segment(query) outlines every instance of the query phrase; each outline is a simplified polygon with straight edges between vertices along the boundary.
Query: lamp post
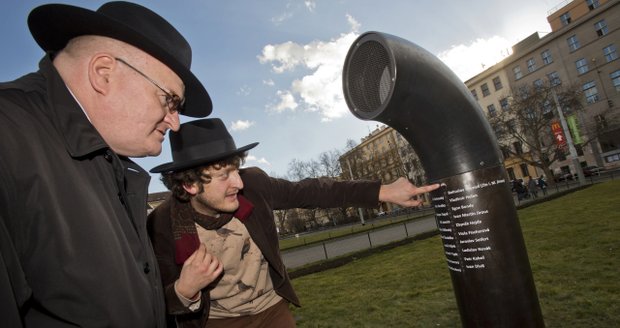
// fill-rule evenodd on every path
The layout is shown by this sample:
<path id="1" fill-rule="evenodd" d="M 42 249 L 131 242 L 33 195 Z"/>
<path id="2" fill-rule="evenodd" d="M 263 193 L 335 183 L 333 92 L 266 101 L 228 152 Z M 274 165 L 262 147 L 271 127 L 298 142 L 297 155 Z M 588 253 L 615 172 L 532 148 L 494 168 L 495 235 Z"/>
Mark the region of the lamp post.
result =
<path id="1" fill-rule="evenodd" d="M 578 180 L 580 185 L 585 185 L 585 178 L 582 167 L 579 162 L 578 156 L 566 121 L 563 112 L 562 107 L 556 94 L 555 89 L 551 89 L 552 95 L 556 104 L 558 115 L 566 140 L 567 145 L 569 149 L 569 152 L 574 170 L 578 176 Z"/>
<path id="2" fill-rule="evenodd" d="M 363 213 L 362 209 L 358 207 L 358 211 L 360 218 L 361 224 L 364 225 L 365 225 L 364 216 L 363 218 Z M 349 160 L 349 158 L 346 158 L 346 160 L 350 175 L 352 180 L 354 179 L 351 167 Z"/>

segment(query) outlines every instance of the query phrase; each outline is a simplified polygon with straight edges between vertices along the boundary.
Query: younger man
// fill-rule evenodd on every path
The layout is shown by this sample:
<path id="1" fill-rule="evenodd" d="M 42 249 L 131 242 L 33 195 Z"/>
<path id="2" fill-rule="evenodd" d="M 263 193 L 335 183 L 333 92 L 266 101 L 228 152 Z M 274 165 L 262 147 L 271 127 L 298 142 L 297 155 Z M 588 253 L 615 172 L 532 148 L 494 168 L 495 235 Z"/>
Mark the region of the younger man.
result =
<path id="1" fill-rule="evenodd" d="M 259 143 L 254 143 L 238 148 L 220 119 L 205 119 L 185 123 L 177 133 L 172 132 L 170 138 L 173 162 L 155 167 L 151 172 L 163 172 L 162 180 L 173 195 L 149 215 L 149 231 L 159 263 L 165 290 L 168 313 L 174 316 L 179 327 L 295 327 L 295 322 L 287 304 L 300 305 L 281 258 L 273 210 L 295 208 L 329 208 L 346 206 L 375 207 L 381 201 L 390 202 L 409 207 L 420 205 L 414 196 L 437 189 L 438 185 L 417 188 L 403 178 L 385 186 L 376 181 L 340 181 L 322 178 L 293 182 L 270 177 L 258 168 L 240 168 L 246 152 Z"/>

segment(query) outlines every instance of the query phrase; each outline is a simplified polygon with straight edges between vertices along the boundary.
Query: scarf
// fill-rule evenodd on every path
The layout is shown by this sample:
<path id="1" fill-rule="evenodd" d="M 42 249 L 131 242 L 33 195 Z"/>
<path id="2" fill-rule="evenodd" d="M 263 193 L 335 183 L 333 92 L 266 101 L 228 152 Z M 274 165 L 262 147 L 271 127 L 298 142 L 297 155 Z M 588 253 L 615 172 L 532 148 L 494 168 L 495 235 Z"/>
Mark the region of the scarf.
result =
<path id="1" fill-rule="evenodd" d="M 190 202 L 179 202 L 173 199 L 171 206 L 172 229 L 175 246 L 175 260 L 177 264 L 182 265 L 187 259 L 199 247 L 200 243 L 195 225 L 195 223 L 208 230 L 215 230 L 220 228 L 229 222 L 234 216 L 242 222 L 249 217 L 254 207 L 252 203 L 243 196 L 238 195 L 239 207 L 234 213 L 222 213 L 217 217 L 202 214 L 195 211 L 192 207 Z"/>

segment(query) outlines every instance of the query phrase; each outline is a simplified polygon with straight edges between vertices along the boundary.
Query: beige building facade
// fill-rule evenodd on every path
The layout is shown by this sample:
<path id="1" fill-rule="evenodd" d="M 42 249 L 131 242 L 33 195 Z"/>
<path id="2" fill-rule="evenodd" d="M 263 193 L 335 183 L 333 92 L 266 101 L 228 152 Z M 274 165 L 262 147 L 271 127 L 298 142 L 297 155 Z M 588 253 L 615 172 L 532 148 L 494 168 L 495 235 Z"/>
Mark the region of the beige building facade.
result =
<path id="1" fill-rule="evenodd" d="M 543 36 L 538 33 L 534 33 L 514 46 L 512 54 L 499 63 L 489 68 L 465 82 L 487 117 L 494 115 L 494 111 L 501 111 L 508 105 L 511 89 L 523 84 L 535 85 L 545 83 L 553 83 L 577 86 L 583 94 L 583 109 L 577 117 L 581 139 L 591 142 L 576 145 L 580 166 L 594 165 L 610 169 L 620 167 L 620 62 L 619 58 L 620 36 L 620 1 L 598 0 L 574 0 L 564 2 L 549 12 L 548 16 L 551 32 Z M 538 176 L 542 171 L 504 153 L 505 165 L 512 179 L 528 176 Z M 554 172 L 575 173 L 571 158 L 562 158 L 551 166 Z"/>

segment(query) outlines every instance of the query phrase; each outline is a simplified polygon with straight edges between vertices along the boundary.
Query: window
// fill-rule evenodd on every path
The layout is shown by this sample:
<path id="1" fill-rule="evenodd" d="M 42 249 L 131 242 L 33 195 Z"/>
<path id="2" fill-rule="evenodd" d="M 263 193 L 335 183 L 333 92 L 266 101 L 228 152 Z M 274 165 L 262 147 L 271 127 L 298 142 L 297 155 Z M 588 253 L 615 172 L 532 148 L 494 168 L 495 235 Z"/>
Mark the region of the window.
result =
<path id="1" fill-rule="evenodd" d="M 610 62 L 618 58 L 618 54 L 615 45 L 612 44 L 608 46 L 602 49 L 607 62 Z"/>
<path id="2" fill-rule="evenodd" d="M 492 105 L 487 106 L 487 110 L 489 118 L 490 117 L 495 117 L 497 114 L 496 109 L 494 105 L 495 104 L 490 104 Z"/>
<path id="3" fill-rule="evenodd" d="M 500 106 L 502 110 L 503 111 L 507 111 L 509 109 L 509 105 L 508 100 L 507 98 L 503 98 L 499 100 Z"/>
<path id="4" fill-rule="evenodd" d="M 605 20 L 600 20 L 602 21 L 599 21 L 594 25 L 597 35 L 600 37 L 605 35 L 608 34 L 608 28 L 606 24 Z"/>
<path id="5" fill-rule="evenodd" d="M 543 104 L 542 103 L 542 108 L 543 116 L 547 117 L 548 119 L 550 115 L 552 118 L 553 114 L 554 106 L 556 105 L 549 100 L 545 100 Z"/>
<path id="6" fill-rule="evenodd" d="M 567 39 L 568 45 L 570 51 L 574 51 L 578 49 L 579 49 L 580 45 L 575 34 Z"/>
<path id="7" fill-rule="evenodd" d="M 586 0 L 586 2 L 588 6 L 589 10 L 592 10 L 600 6 L 599 1 L 600 0 Z"/>
<path id="8" fill-rule="evenodd" d="M 613 71 L 615 72 L 610 73 L 610 77 L 613 85 L 614 86 L 616 91 L 620 92 L 620 70 Z"/>
<path id="9" fill-rule="evenodd" d="M 511 166 L 510 168 L 507 168 L 507 171 L 510 179 L 512 180 L 516 180 L 516 176 L 515 175 L 514 170 Z"/>
<path id="10" fill-rule="evenodd" d="M 542 88 L 543 84 L 543 83 L 542 79 L 537 79 L 533 82 L 533 86 L 534 85 L 536 89 L 538 89 Z"/>
<path id="11" fill-rule="evenodd" d="M 482 91 L 483 97 L 485 97 L 489 95 L 490 95 L 490 91 L 487 84 L 485 83 L 481 85 L 481 89 Z"/>
<path id="12" fill-rule="evenodd" d="M 518 142 L 513 142 L 513 144 L 514 150 L 516 154 L 523 154 L 522 146 L 520 142 L 516 141 Z"/>
<path id="13" fill-rule="evenodd" d="M 509 133 L 513 134 L 516 133 L 517 130 L 516 121 L 513 119 L 510 120 L 506 122 L 506 127 Z"/>
<path id="14" fill-rule="evenodd" d="M 544 65 L 547 65 L 553 62 L 553 59 L 550 50 L 546 50 L 541 53 L 542 60 Z"/>
<path id="15" fill-rule="evenodd" d="M 570 12 L 566 12 L 560 16 L 560 20 L 561 20 L 563 26 L 564 26 L 568 25 L 571 21 Z"/>
<path id="16" fill-rule="evenodd" d="M 521 66 L 517 66 L 513 68 L 514 76 L 515 76 L 515 80 L 518 80 L 522 78 L 522 73 L 520 67 Z"/>
<path id="17" fill-rule="evenodd" d="M 523 178 L 524 177 L 530 176 L 529 169 L 528 170 L 528 165 L 526 163 L 522 163 L 519 165 L 520 167 Z"/>
<path id="18" fill-rule="evenodd" d="M 620 161 L 620 154 L 612 154 L 614 155 L 606 156 L 605 159 L 607 163 L 608 163 L 617 162 L 615 161 Z"/>
<path id="19" fill-rule="evenodd" d="M 503 86 L 500 77 L 495 77 L 494 79 L 493 77 L 493 82 L 495 89 L 495 91 L 497 91 L 503 88 Z"/>
<path id="20" fill-rule="evenodd" d="M 534 58 L 531 58 L 527 60 L 527 65 L 529 73 L 530 72 L 532 72 L 536 70 L 536 64 Z"/>
<path id="21" fill-rule="evenodd" d="M 597 130 L 600 131 L 605 130 L 608 126 L 608 125 L 604 116 L 602 115 L 597 115 L 593 118 L 595 118 L 596 126 Z"/>
<path id="22" fill-rule="evenodd" d="M 583 57 L 575 62 L 578 74 L 583 74 L 587 72 L 588 72 L 588 66 L 587 62 Z"/>
<path id="23" fill-rule="evenodd" d="M 547 75 L 548 79 L 550 82 L 551 86 L 556 86 L 561 84 L 561 80 L 558 73 L 555 70 Z"/>
<path id="24" fill-rule="evenodd" d="M 478 101 L 478 98 L 477 93 L 475 89 L 474 89 L 470 90 L 470 91 L 475 100 Z"/>
<path id="25" fill-rule="evenodd" d="M 590 81 L 590 82 L 585 83 L 582 88 L 583 89 L 587 104 L 591 104 L 597 102 L 599 99 L 598 92 L 594 81 Z"/>

